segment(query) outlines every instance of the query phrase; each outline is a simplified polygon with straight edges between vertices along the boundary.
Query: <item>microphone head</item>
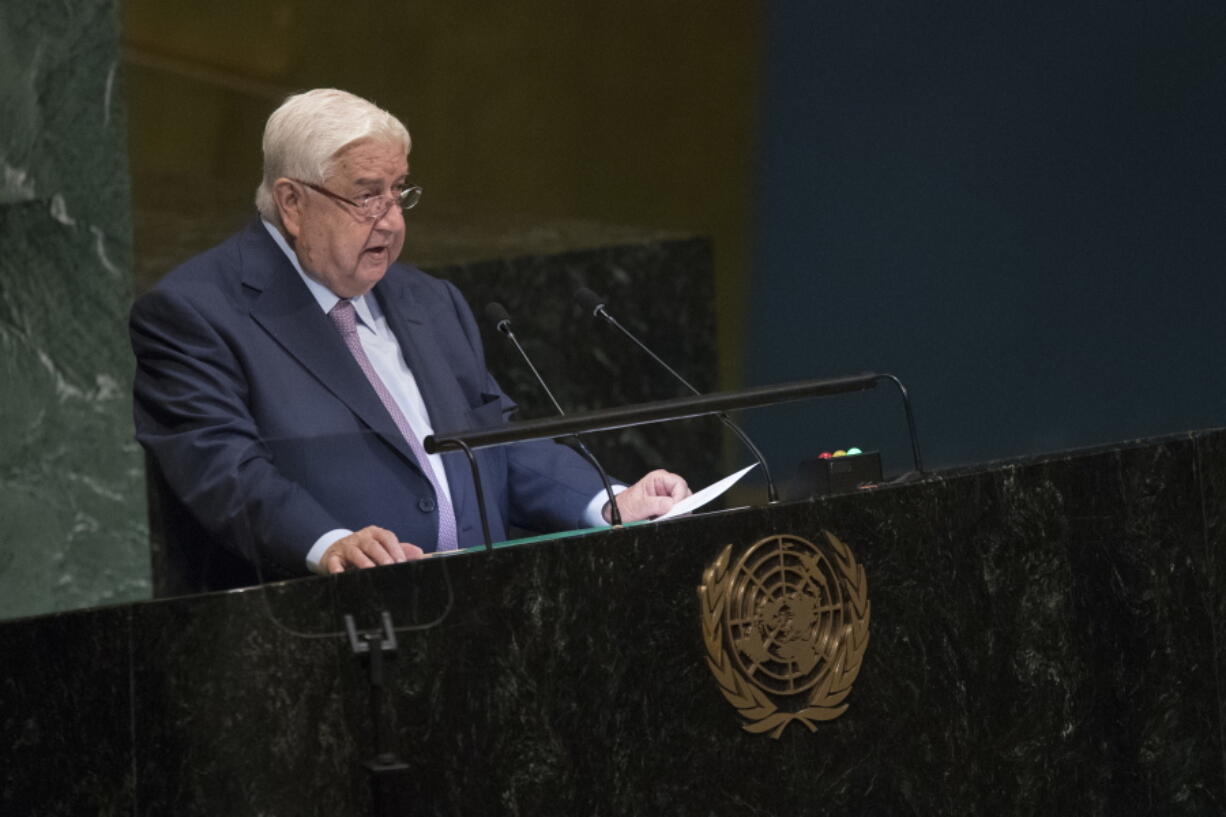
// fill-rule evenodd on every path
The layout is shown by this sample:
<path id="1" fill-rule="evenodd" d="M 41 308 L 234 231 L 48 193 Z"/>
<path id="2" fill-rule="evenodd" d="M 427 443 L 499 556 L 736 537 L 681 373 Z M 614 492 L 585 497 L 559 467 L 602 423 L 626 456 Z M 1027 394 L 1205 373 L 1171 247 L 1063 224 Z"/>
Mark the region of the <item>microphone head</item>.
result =
<path id="1" fill-rule="evenodd" d="M 598 295 L 588 288 L 584 287 L 577 290 L 574 295 L 575 300 L 581 308 L 595 315 L 605 306 L 605 299 Z"/>
<path id="2" fill-rule="evenodd" d="M 510 331 L 511 318 L 508 312 L 503 305 L 497 302 L 490 302 L 485 308 L 484 313 L 487 318 L 493 323 L 499 331 L 505 334 Z"/>

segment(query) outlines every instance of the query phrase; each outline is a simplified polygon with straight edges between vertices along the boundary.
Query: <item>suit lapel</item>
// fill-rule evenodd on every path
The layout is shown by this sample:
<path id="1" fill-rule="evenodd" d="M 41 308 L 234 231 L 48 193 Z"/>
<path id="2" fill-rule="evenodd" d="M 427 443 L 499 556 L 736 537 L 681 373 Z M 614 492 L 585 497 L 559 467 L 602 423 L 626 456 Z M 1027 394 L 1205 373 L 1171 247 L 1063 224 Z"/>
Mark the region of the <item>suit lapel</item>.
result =
<path id="1" fill-rule="evenodd" d="M 451 430 L 469 425 L 470 408 L 440 347 L 435 333 L 403 280 L 389 273 L 374 289 L 389 326 L 395 335 L 406 363 L 415 377 L 433 427 L 437 430 Z M 452 504 L 458 521 L 466 513 L 475 497 L 472 479 L 467 460 L 461 453 L 443 454 L 443 461 L 452 496 Z"/>
<path id="2" fill-rule="evenodd" d="M 380 437 L 416 468 L 421 468 L 389 414 L 338 333 L 285 256 L 272 240 L 261 223 L 257 221 L 249 230 L 242 245 L 243 286 L 254 293 L 250 314 L 277 342 Z"/>

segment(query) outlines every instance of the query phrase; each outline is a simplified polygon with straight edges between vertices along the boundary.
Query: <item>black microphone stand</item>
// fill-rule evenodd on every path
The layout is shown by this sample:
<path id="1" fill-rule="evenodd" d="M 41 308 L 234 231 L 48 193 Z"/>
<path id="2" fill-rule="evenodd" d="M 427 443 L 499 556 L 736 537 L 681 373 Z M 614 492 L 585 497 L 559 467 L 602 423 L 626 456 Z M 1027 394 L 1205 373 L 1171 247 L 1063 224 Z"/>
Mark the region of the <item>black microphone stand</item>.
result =
<path id="1" fill-rule="evenodd" d="M 633 333 L 617 321 L 607 310 L 603 299 L 587 288 L 581 288 L 575 292 L 575 299 L 581 307 L 592 312 L 593 316 L 602 318 L 632 341 L 695 396 L 702 396 L 701 392 L 646 345 Z M 732 431 L 751 452 L 761 467 L 766 481 L 769 503 L 773 504 L 779 502 L 775 484 L 765 457 L 744 431 L 724 413 L 720 412 L 716 415 L 728 429 Z"/>
<path id="2" fill-rule="evenodd" d="M 511 321 L 508 311 L 499 302 L 492 302 L 486 306 L 485 314 L 495 323 L 496 329 L 511 341 L 560 416 L 567 415 L 511 329 Z M 582 440 L 579 433 L 569 435 L 575 442 L 577 450 L 598 472 L 609 500 L 611 526 L 618 527 L 622 525 L 621 516 L 608 474 Z"/>

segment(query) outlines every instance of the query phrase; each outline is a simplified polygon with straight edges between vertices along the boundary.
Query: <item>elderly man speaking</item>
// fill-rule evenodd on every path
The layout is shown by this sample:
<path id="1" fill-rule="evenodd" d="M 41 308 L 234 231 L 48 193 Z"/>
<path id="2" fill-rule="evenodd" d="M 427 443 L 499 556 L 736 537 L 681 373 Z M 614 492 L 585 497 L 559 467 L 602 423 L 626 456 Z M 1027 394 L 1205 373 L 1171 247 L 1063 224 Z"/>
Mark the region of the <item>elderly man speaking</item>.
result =
<path id="1" fill-rule="evenodd" d="M 134 410 L 137 434 L 174 492 L 210 537 L 260 565 L 262 575 L 321 573 L 389 564 L 482 542 L 477 497 L 465 464 L 452 455 L 426 455 L 420 442 L 434 430 L 487 426 L 502 423 L 515 407 L 486 370 L 481 341 L 469 307 L 453 286 L 398 261 L 405 239 L 405 213 L 422 195 L 409 176 L 410 135 L 400 120 L 370 102 L 343 91 L 322 88 L 290 97 L 267 120 L 263 141 L 264 173 L 255 199 L 260 216 L 237 235 L 177 268 L 133 306 L 130 332 L 137 361 Z M 537 530 L 562 530 L 607 523 L 607 504 L 600 479 L 589 464 L 565 446 L 543 441 L 478 451 L 492 533 L 503 536 L 510 525 Z M 660 515 L 690 492 L 682 478 L 656 470 L 618 495 L 618 508 L 626 522 Z"/>

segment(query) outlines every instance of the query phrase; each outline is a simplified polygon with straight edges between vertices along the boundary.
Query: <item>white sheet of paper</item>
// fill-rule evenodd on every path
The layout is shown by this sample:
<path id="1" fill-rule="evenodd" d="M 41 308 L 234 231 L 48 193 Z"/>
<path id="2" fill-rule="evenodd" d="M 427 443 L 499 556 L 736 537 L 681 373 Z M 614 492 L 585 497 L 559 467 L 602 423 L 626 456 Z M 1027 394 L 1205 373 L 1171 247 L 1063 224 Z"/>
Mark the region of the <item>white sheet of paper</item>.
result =
<path id="1" fill-rule="evenodd" d="M 712 501 L 724 493 L 742 477 L 758 464 L 754 463 L 718 481 L 682 500 L 675 505 L 666 513 L 658 517 L 656 521 L 662 520 L 688 513 Z"/>

